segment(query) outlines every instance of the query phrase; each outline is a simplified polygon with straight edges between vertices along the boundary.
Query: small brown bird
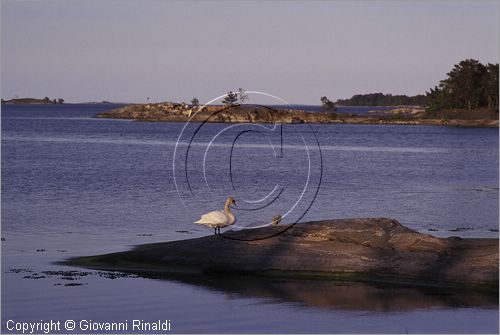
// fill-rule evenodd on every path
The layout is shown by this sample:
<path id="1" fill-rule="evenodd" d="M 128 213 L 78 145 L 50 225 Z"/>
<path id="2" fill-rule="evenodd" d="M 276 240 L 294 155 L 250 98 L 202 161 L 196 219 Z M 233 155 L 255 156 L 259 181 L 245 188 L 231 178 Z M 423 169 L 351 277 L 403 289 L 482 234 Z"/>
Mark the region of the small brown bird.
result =
<path id="1" fill-rule="evenodd" d="M 272 220 L 271 224 L 272 222 L 272 225 L 277 225 L 281 222 L 282 218 L 282 216 L 278 214 L 278 215 L 273 216 Z"/>

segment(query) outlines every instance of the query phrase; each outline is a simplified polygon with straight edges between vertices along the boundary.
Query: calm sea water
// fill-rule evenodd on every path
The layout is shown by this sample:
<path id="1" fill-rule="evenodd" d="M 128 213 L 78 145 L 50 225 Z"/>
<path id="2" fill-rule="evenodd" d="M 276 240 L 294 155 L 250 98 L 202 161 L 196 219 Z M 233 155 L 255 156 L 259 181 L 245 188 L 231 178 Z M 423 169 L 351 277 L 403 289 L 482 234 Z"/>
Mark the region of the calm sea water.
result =
<path id="1" fill-rule="evenodd" d="M 471 333 L 498 332 L 498 297 L 487 294 L 464 292 L 437 292 L 356 284 L 313 281 L 266 281 L 256 278 L 141 278 L 59 266 L 52 263 L 69 257 L 125 250 L 134 245 L 204 236 L 213 232 L 192 223 L 203 213 L 220 207 L 226 196 L 232 195 L 240 200 L 235 210 L 238 220 L 236 229 L 266 224 L 275 213 L 288 213 L 284 222 L 357 217 L 391 217 L 416 230 L 440 236 L 498 237 L 498 129 L 412 126 L 315 125 L 285 125 L 272 130 L 268 125 L 235 127 L 219 124 L 192 125 L 97 119 L 91 116 L 113 105 L 63 105 L 59 106 L 2 106 L 2 331 L 7 332 L 6 321 L 29 322 L 66 319 L 118 322 L 171 320 L 171 332 L 320 332 L 363 333 L 446 332 Z M 259 206 L 276 196 L 270 206 Z"/>
<path id="2" fill-rule="evenodd" d="M 374 115 L 381 114 L 385 111 L 395 108 L 395 106 L 341 106 L 337 108 L 336 113 L 352 114 L 361 115 Z M 321 111 L 323 107 L 315 105 L 292 105 L 293 108 L 299 109 L 307 111 Z M 281 106 L 286 108 L 288 106 Z"/>

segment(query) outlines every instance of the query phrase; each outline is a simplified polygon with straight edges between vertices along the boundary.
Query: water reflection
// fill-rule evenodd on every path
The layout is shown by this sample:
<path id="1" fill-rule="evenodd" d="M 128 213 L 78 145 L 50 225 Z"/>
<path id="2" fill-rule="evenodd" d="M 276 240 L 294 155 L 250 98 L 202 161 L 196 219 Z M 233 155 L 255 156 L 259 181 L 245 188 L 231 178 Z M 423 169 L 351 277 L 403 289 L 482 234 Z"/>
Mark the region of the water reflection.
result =
<path id="1" fill-rule="evenodd" d="M 356 311 L 375 311 L 379 312 L 394 311 L 408 311 L 416 309 L 422 309 L 448 307 L 467 307 L 498 308 L 498 292 L 490 291 L 462 289 L 428 288 L 420 288 L 400 286 L 342 281 L 308 280 L 273 279 L 250 276 L 202 276 L 179 274 L 159 277 L 151 274 L 144 276 L 167 280 L 172 280 L 193 285 L 201 286 L 211 290 L 243 297 L 269 299 L 273 302 L 289 302 L 311 307 Z"/>

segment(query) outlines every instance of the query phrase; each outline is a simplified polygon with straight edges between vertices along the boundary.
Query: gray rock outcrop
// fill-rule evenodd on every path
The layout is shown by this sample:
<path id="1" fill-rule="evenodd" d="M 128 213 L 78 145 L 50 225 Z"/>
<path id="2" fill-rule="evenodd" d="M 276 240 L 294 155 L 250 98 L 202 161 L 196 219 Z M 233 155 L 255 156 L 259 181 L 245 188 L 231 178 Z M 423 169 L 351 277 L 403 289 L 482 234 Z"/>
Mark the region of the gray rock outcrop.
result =
<path id="1" fill-rule="evenodd" d="M 288 225 L 276 225 L 255 229 L 225 232 L 220 236 L 216 235 L 186 240 L 137 246 L 132 251 L 70 259 L 65 264 L 94 268 L 135 272 L 251 273 L 256 275 L 301 278 L 340 279 L 402 283 L 413 285 L 448 286 L 480 286 L 498 290 L 498 239 L 481 239 L 441 238 L 419 233 L 401 225 L 395 220 L 379 218 L 375 219 L 352 219 L 319 221 L 295 224 L 292 228 Z M 264 238 L 284 230 L 286 231 L 272 238 Z"/>

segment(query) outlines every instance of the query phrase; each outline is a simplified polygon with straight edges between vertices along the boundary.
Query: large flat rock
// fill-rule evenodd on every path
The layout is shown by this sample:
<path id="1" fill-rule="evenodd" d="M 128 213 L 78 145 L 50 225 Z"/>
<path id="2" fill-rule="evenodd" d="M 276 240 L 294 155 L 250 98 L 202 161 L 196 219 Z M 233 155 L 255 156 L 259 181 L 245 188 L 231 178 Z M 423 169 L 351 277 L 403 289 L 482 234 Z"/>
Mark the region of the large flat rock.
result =
<path id="1" fill-rule="evenodd" d="M 155 273 L 236 273 L 283 277 L 337 279 L 392 282 L 414 285 L 447 286 L 467 286 L 498 289 L 498 239 L 483 239 L 439 238 L 417 232 L 403 226 L 394 220 L 381 218 L 316 221 L 296 224 L 283 233 L 271 238 L 265 238 L 290 226 L 282 225 L 238 231 L 231 231 L 218 235 L 179 241 L 141 245 L 129 251 L 102 255 L 75 258 L 67 260 L 63 264 L 110 270 Z"/>

